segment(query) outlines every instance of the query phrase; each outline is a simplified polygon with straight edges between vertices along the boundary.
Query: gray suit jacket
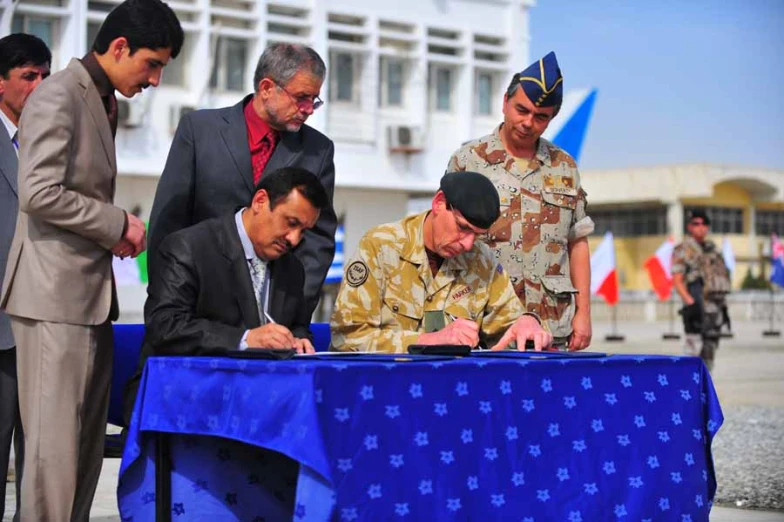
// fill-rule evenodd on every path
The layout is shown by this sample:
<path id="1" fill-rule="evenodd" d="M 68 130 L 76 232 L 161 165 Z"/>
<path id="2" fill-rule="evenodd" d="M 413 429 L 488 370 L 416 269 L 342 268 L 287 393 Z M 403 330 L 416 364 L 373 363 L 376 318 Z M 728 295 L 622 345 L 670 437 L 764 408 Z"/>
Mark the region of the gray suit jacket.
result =
<path id="1" fill-rule="evenodd" d="M 182 118 L 172 143 L 165 168 L 158 185 L 151 214 L 148 247 L 149 272 L 154 272 L 158 246 L 167 235 L 205 220 L 234 212 L 239 207 L 248 205 L 252 197 L 254 186 L 247 131 L 243 109 L 245 104 L 252 96 L 248 96 L 232 107 L 191 112 Z M 320 289 L 333 258 L 335 249 L 334 235 L 337 223 L 331 201 L 334 191 L 335 175 L 333 158 L 334 146 L 331 140 L 311 127 L 303 125 L 297 133 L 284 132 L 264 171 L 268 173 L 287 166 L 304 168 L 315 174 L 324 186 L 330 198 L 330 208 L 323 210 L 314 229 L 306 232 L 303 241 L 294 252 L 305 267 L 305 305 L 311 314 L 317 304 Z"/>
<path id="2" fill-rule="evenodd" d="M 18 208 L 17 170 L 18 166 L 17 155 L 4 126 L 0 122 L 0 287 L 1 287 L 16 223 Z M 8 317 L 4 312 L 0 311 L 0 350 L 8 349 L 15 345 Z"/>
<path id="3" fill-rule="evenodd" d="M 53 75 L 39 85 L 26 102 L 19 126 L 20 147 L 18 184 L 19 210 L 15 233 L 8 259 L 0 304 L 8 314 L 35 320 L 94 326 L 118 315 L 111 267 L 112 255 L 109 249 L 120 240 L 125 222 L 125 212 L 112 204 L 115 190 L 116 164 L 114 143 L 108 118 L 98 91 L 84 66 L 74 58 L 65 69 Z"/>

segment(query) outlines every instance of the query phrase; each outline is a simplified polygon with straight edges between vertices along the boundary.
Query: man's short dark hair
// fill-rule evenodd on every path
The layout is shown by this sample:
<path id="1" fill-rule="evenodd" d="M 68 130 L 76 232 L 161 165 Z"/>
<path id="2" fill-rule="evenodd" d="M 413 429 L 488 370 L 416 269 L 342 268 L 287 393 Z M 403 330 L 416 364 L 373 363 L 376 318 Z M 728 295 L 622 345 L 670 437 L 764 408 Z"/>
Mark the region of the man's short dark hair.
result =
<path id="1" fill-rule="evenodd" d="M 259 59 L 254 74 L 254 92 L 258 90 L 259 82 L 266 77 L 281 86 L 286 86 L 297 72 L 304 71 L 323 81 L 326 71 L 326 64 L 314 49 L 300 44 L 280 43 L 275 43 L 266 48 Z"/>
<path id="2" fill-rule="evenodd" d="M 51 66 L 51 52 L 45 43 L 39 38 L 33 35 L 24 33 L 15 33 L 0 39 L 0 74 L 3 78 L 8 79 L 8 73 L 12 69 L 28 65 L 40 66 L 46 64 Z"/>
<path id="3" fill-rule="evenodd" d="M 701 219 L 705 225 L 710 226 L 710 219 L 707 214 L 705 210 L 701 209 L 694 209 L 689 212 L 689 216 L 688 218 L 689 222 L 695 219 Z"/>
<path id="4" fill-rule="evenodd" d="M 127 39 L 131 54 L 142 48 L 154 50 L 165 48 L 171 48 L 171 58 L 177 58 L 183 44 L 184 34 L 178 18 L 170 7 L 160 0 L 126 0 L 111 11 L 107 16 L 100 28 L 91 49 L 100 55 L 106 53 L 112 41 L 122 36 Z"/>
<path id="5" fill-rule="evenodd" d="M 330 204 L 326 190 L 316 176 L 306 169 L 295 167 L 285 167 L 263 176 L 255 188 L 254 194 L 263 189 L 267 192 L 270 202 L 270 210 L 272 210 L 288 196 L 295 189 L 320 212 Z"/>

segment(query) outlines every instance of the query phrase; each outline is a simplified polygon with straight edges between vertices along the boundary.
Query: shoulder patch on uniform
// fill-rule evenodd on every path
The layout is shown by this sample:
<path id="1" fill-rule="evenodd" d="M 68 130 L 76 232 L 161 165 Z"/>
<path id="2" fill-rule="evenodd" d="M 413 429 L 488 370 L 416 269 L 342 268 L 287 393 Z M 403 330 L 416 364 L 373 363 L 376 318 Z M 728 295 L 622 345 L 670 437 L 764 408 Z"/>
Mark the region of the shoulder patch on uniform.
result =
<path id="1" fill-rule="evenodd" d="M 367 279 L 369 274 L 369 270 L 366 264 L 362 261 L 355 261 L 350 264 L 346 270 L 346 282 L 353 287 L 357 287 L 363 284 Z"/>
<path id="2" fill-rule="evenodd" d="M 496 271 L 500 274 L 503 274 L 504 269 L 502 265 L 502 264 L 498 263 L 496 267 Z"/>

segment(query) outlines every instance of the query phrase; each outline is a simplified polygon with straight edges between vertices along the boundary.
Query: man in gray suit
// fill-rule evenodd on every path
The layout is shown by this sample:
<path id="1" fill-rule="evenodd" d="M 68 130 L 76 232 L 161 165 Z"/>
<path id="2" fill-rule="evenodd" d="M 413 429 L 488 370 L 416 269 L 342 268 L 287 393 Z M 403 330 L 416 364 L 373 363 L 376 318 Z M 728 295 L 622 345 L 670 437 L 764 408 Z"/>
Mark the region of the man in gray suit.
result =
<path id="1" fill-rule="evenodd" d="M 51 52 L 43 41 L 33 35 L 18 33 L 0 39 L 0 120 L 3 124 L 0 128 L 0 287 L 14 231 L 18 209 L 17 182 L 18 137 L 17 130 L 21 114 L 28 97 L 44 78 L 50 75 Z M 6 490 L 6 475 L 9 470 L 9 459 L 12 441 L 16 460 L 17 512 L 14 520 L 18 522 L 19 516 L 21 473 L 24 451 L 24 441 L 18 402 L 16 370 L 16 349 L 8 317 L 0 310 L 0 499 L 4 499 Z M 5 503 L 0 501 L 0 519 L 3 519 Z"/>
<path id="2" fill-rule="evenodd" d="M 116 171 L 114 137 L 117 121 L 116 90 L 129 98 L 146 87 L 159 85 L 162 68 L 179 53 L 184 35 L 174 12 L 160 0 L 127 0 L 110 12 L 98 33 L 92 49 L 82 60 L 73 59 L 66 68 L 44 81 L 29 98 L 19 124 L 18 219 L 6 269 L 0 304 L 10 317 L 17 348 L 17 370 L 19 378 L 19 404 L 25 438 L 25 457 L 22 477 L 21 519 L 33 522 L 87 521 L 101 468 L 112 367 L 113 346 L 111 321 L 117 318 L 118 309 L 111 268 L 112 255 L 135 256 L 145 249 L 145 227 L 141 220 L 113 205 Z"/>
<path id="3" fill-rule="evenodd" d="M 225 215 L 246 204 L 250 200 L 261 177 L 284 167 L 299 167 L 314 173 L 327 191 L 331 203 L 321 213 L 317 225 L 306 233 L 304 241 L 294 252 L 305 267 L 305 304 L 308 315 L 312 314 L 318 302 L 321 287 L 334 255 L 335 247 L 334 235 L 337 223 L 332 204 L 335 175 L 333 159 L 334 145 L 327 137 L 304 123 L 323 103 L 319 95 L 327 68 L 320 56 L 311 48 L 293 44 L 274 44 L 265 50 L 258 62 L 254 76 L 254 92 L 232 107 L 191 112 L 182 118 L 172 143 L 166 165 L 158 185 L 151 214 L 148 260 L 150 273 L 154 272 L 158 247 L 166 235 L 208 219 Z"/>

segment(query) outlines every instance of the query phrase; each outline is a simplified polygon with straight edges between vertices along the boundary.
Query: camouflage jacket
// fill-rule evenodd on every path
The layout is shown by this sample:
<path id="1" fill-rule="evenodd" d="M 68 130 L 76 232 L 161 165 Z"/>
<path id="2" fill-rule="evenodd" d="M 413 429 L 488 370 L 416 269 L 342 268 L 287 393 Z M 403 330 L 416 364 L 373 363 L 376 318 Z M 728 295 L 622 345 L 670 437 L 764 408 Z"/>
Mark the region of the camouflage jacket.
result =
<path id="1" fill-rule="evenodd" d="M 424 245 L 423 224 L 428 211 L 394 223 L 381 225 L 372 229 L 361 239 L 356 254 L 348 261 L 331 320 L 332 349 L 350 351 L 406 352 L 407 346 L 414 343 L 420 334 L 431 330 L 426 327 L 427 318 L 436 316 L 442 326 L 454 318 L 466 318 L 477 322 L 490 343 L 494 343 L 524 311 L 514 292 L 506 271 L 494 261 L 492 254 L 486 246 L 477 242 L 470 251 L 455 257 L 445 259 L 436 276 L 432 275 Z"/>
<path id="2" fill-rule="evenodd" d="M 721 253 L 713 242 L 707 239 L 702 245 L 690 236 L 673 249 L 671 270 L 672 274 L 683 273 L 684 281 L 687 285 L 698 282 L 702 283 L 704 297 L 719 299 L 729 292 L 731 287 L 730 275 Z"/>
<path id="3" fill-rule="evenodd" d="M 537 153 L 532 160 L 517 159 L 506 152 L 500 138 L 499 127 L 492 134 L 466 144 L 454 153 L 449 162 L 448 171 L 475 171 L 486 175 L 495 185 L 499 193 L 502 214 L 482 239 L 494 252 L 495 258 L 500 261 L 508 272 L 516 293 L 528 311 L 535 313 L 545 321 L 556 340 L 568 337 L 572 330 L 571 323 L 575 312 L 574 295 L 577 291 L 571 282 L 568 248 L 569 242 L 588 236 L 594 229 L 593 221 L 586 215 L 586 192 L 581 188 L 579 173 L 572 157 L 545 139 L 540 138 Z"/>

